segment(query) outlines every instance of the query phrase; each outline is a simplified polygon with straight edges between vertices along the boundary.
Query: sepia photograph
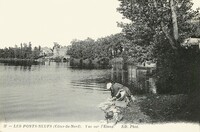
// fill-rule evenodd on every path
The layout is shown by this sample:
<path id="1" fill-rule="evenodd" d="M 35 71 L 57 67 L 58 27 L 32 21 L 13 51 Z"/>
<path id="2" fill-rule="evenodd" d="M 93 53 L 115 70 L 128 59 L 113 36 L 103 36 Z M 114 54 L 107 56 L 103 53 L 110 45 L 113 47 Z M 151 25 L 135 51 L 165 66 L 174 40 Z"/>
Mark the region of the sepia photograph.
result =
<path id="1" fill-rule="evenodd" d="M 123 131 L 158 131 L 176 130 L 199 132 L 200 128 L 199 122 L 200 118 L 200 0 L 0 0 L 0 132 L 29 131 L 56 131 L 60 130 L 65 131 L 112 131 L 116 130 Z"/>

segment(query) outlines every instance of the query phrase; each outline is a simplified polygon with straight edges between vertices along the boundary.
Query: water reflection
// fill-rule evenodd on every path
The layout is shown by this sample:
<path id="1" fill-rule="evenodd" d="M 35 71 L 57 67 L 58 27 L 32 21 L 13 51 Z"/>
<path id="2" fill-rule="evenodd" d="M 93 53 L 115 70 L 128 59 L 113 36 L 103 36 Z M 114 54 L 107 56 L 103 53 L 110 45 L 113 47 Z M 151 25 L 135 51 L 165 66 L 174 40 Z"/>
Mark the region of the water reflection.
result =
<path id="1" fill-rule="evenodd" d="M 128 86 L 133 94 L 136 94 L 157 93 L 156 88 L 155 80 L 153 76 L 153 69 L 151 68 L 137 67 L 133 65 L 128 65 L 116 64 L 114 65 L 113 65 L 111 70 L 106 70 L 109 71 L 109 72 L 103 76 L 98 77 L 98 79 L 96 75 L 95 79 L 91 78 L 84 78 L 78 81 L 84 82 L 85 84 L 90 83 L 104 83 L 107 81 L 105 80 L 110 80 L 110 79 L 114 81 L 126 85 L 124 86 Z M 13 66 L 12 68 L 16 71 L 24 71 L 22 72 L 29 71 L 40 71 L 41 66 L 43 72 L 44 70 L 48 72 L 50 72 L 46 70 L 50 68 L 52 69 L 55 68 L 56 70 L 64 68 L 71 68 L 72 71 L 78 71 L 82 72 L 83 70 L 84 69 L 74 69 L 70 67 L 69 63 L 63 63 L 47 61 L 42 63 L 26 61 L 16 62 L 12 61 L 14 62 L 1 63 L 1 65 L 4 65 L 5 70 L 8 70 Z M 85 70 L 84 71 L 91 72 L 92 70 L 93 69 L 87 70 L 89 69 Z M 98 70 L 96 68 L 96 70 L 98 74 Z M 83 75 L 79 75 L 83 77 L 85 76 Z M 107 75 L 111 74 L 110 75 L 110 76 Z"/>
<path id="2" fill-rule="evenodd" d="M 105 82 L 110 79 L 128 86 L 133 93 L 133 94 L 148 93 L 156 93 L 155 81 L 152 75 L 151 69 L 147 69 L 130 66 L 114 65 L 112 69 L 75 69 L 70 67 L 68 63 L 45 62 L 44 64 L 36 65 L 9 65 L 2 63 L 0 63 L 0 111 L 0 121 L 4 120 L 11 121 L 81 121 L 97 121 L 103 118 L 103 114 L 97 106 L 99 104 L 110 96 L 110 92 L 105 89 Z"/>
<path id="3" fill-rule="evenodd" d="M 16 66 L 14 65 L 10 66 L 0 63 L 0 117 L 0 121 L 46 121 L 55 122 L 93 121 L 97 121 L 102 120 L 104 116 L 101 110 L 96 106 L 109 97 L 110 93 L 109 91 L 105 90 L 105 80 L 101 79 L 110 75 L 110 70 L 97 70 L 73 69 L 69 67 L 67 63 L 46 62 L 46 65 Z"/>
<path id="4" fill-rule="evenodd" d="M 20 70 L 21 71 L 33 71 L 36 69 L 34 68 L 40 69 L 41 66 L 49 67 L 48 66 L 57 68 L 62 67 L 68 68 L 69 67 L 69 63 L 63 63 L 57 62 L 45 61 L 41 62 L 33 61 L 23 61 L 25 60 L 21 61 L 22 60 L 18 61 L 20 60 L 14 61 L 16 60 L 12 60 L 10 61 L 0 61 L 0 65 L 3 65 L 6 71 L 7 70 L 11 68 L 11 67 L 16 71 Z"/>
<path id="5" fill-rule="evenodd" d="M 10 70 L 8 69 L 12 68 L 16 71 L 20 70 L 21 71 L 31 71 L 32 67 L 36 65 L 40 67 L 40 65 L 44 65 L 46 63 L 42 62 L 39 62 L 31 60 L 0 60 L 0 65 L 3 65 L 5 70 Z"/>
<path id="6" fill-rule="evenodd" d="M 124 66 L 121 64 L 116 64 L 112 66 L 111 73 L 111 80 L 114 80 L 112 81 L 117 82 L 129 87 L 132 93 L 135 94 L 153 93 L 155 94 L 156 92 L 155 78 L 153 76 L 153 69 L 151 68 L 138 67 L 131 65 Z"/>

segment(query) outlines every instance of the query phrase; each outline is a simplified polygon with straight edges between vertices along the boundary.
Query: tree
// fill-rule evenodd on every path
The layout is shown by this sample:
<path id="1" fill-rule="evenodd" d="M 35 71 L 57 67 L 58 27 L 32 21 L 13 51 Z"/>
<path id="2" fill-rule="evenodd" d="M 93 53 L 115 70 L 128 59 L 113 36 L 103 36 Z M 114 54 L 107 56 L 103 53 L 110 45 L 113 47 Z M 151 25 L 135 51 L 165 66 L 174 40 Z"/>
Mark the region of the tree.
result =
<path id="1" fill-rule="evenodd" d="M 178 1 L 170 0 L 164 0 L 160 1 L 156 0 L 119 0 L 121 3 L 119 8 L 118 9 L 119 12 L 123 14 L 124 17 L 132 21 L 130 24 L 125 24 L 121 23 L 120 26 L 122 26 L 125 33 L 129 39 L 134 39 L 136 44 L 148 44 L 149 46 L 150 42 L 152 42 L 158 44 L 156 41 L 157 41 L 155 37 L 159 35 L 164 35 L 173 49 L 178 49 L 176 48 L 180 47 L 180 43 L 184 39 L 191 35 L 193 33 L 194 29 L 191 23 L 190 24 L 191 19 L 195 17 L 197 15 L 197 11 L 193 11 L 191 8 L 192 4 L 190 0 L 176 0 Z"/>
<path id="2" fill-rule="evenodd" d="M 94 59 L 94 53 L 95 41 L 93 39 L 89 38 L 88 38 L 83 41 L 82 42 L 82 55 L 83 59 Z"/>
<path id="3" fill-rule="evenodd" d="M 157 62 L 157 80 L 159 88 L 158 90 L 164 93 L 171 92 L 176 92 L 176 93 L 192 91 L 192 87 L 195 86 L 190 82 L 197 83 L 196 79 L 190 80 L 191 75 L 197 76 L 191 71 L 191 68 L 197 69 L 199 63 L 194 64 L 194 62 L 199 62 L 198 55 L 199 57 L 199 53 L 195 54 L 192 50 L 188 50 L 181 46 L 181 44 L 185 38 L 191 37 L 195 31 L 195 25 L 191 21 L 198 15 L 198 11 L 191 10 L 192 4 L 191 0 L 140 0 L 120 0 L 120 5 L 118 9 L 117 9 L 123 16 L 132 21 L 129 23 L 118 23 L 123 28 L 123 32 L 130 41 L 130 45 L 133 47 L 135 54 L 139 54 L 140 58 L 138 61 L 141 61 L 148 58 L 142 54 L 140 49 L 146 49 L 150 48 L 150 54 Z M 134 49 L 139 46 L 139 50 Z M 185 78 L 181 77 L 185 74 Z"/>
<path id="4" fill-rule="evenodd" d="M 28 47 L 26 43 L 23 44 L 21 43 L 19 48 L 16 44 L 15 47 L 11 47 L 2 49 L 0 49 L 0 58 L 10 58 L 25 59 L 36 59 L 38 58 L 40 54 L 41 49 L 40 45 L 39 47 L 35 47 L 32 51 L 32 46 L 30 42 L 29 41 L 29 45 Z"/>
<path id="5" fill-rule="evenodd" d="M 97 39 L 96 41 L 90 38 L 88 38 L 84 40 L 73 40 L 69 49 L 67 52 L 67 54 L 71 55 L 71 57 L 76 58 L 86 59 L 103 58 L 110 58 L 117 57 L 121 56 L 124 48 L 124 44 L 127 43 L 127 39 L 120 33 L 120 34 L 111 35 L 109 36 Z"/>
<path id="6" fill-rule="evenodd" d="M 38 47 L 34 47 L 33 52 L 32 50 L 32 55 L 31 55 L 33 59 L 36 59 L 40 57 L 40 55 L 41 47 L 39 45 Z"/>

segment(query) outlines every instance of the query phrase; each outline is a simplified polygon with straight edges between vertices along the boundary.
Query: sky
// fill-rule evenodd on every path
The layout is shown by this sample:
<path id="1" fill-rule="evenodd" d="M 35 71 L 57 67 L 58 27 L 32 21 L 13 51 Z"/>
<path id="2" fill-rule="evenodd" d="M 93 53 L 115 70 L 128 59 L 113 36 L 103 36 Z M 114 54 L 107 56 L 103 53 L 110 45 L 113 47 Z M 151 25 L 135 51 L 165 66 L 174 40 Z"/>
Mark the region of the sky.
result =
<path id="1" fill-rule="evenodd" d="M 0 48 L 9 47 L 9 46 L 13 47 L 16 43 L 19 47 L 20 43 L 26 43 L 31 42 L 34 47 L 40 45 L 43 47 L 47 46 L 49 47 L 53 47 L 53 42 L 56 42 L 62 45 L 70 45 L 70 42 L 74 39 L 78 39 L 82 40 L 88 37 L 95 39 L 117 33 L 121 32 L 121 28 L 117 27 L 117 22 L 124 21 L 121 14 L 116 11 L 116 9 L 119 5 L 118 0 L 0 0 Z M 200 0 L 193 0 L 194 4 L 194 8 L 200 7 Z"/>

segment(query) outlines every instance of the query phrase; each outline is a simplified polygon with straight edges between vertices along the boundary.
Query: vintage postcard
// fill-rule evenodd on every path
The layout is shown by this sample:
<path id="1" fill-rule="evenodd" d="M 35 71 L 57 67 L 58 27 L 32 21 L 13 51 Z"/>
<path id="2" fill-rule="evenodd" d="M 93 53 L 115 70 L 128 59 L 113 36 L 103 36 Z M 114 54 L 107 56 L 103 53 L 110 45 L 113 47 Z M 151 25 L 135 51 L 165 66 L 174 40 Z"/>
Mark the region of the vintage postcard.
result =
<path id="1" fill-rule="evenodd" d="M 131 131 L 141 132 L 142 131 L 166 131 L 199 132 L 200 108 L 199 103 L 200 85 L 200 0 L 88 0 L 0 0 L 0 132 L 31 131 Z"/>

